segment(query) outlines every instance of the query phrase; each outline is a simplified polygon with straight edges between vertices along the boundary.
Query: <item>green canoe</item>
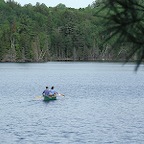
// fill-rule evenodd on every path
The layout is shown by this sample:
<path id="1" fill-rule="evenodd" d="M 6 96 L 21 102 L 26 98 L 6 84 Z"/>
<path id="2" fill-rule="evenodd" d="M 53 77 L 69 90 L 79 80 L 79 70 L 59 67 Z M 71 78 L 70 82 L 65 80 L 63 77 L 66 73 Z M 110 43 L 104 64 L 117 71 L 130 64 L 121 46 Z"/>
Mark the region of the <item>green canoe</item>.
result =
<path id="1" fill-rule="evenodd" d="M 56 100 L 56 96 L 44 96 L 44 101 L 47 101 Z"/>

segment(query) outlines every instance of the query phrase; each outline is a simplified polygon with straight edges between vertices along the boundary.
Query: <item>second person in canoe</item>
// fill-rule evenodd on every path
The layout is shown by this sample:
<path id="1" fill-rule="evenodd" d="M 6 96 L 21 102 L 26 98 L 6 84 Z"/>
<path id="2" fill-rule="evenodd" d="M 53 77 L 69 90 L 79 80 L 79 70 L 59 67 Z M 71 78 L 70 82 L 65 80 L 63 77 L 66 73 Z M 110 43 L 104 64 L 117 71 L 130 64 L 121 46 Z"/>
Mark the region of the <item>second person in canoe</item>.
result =
<path id="1" fill-rule="evenodd" d="M 53 85 L 49 91 L 49 96 L 53 96 L 59 93 L 54 90 L 54 86 Z"/>

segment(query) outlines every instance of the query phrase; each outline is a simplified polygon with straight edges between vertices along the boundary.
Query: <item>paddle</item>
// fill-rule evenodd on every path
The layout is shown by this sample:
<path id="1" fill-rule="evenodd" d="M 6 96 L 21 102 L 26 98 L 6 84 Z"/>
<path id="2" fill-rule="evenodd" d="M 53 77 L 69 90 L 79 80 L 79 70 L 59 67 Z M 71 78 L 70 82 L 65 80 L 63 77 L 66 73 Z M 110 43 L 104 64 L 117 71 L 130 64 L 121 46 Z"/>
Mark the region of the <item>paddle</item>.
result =
<path id="1" fill-rule="evenodd" d="M 39 99 L 43 98 L 43 96 L 36 96 L 35 99 Z M 61 96 L 66 96 L 63 94 L 59 93 L 56 95 Z"/>
<path id="2" fill-rule="evenodd" d="M 42 98 L 44 96 L 37 96 L 34 98 Z"/>
<path id="3" fill-rule="evenodd" d="M 40 100 L 44 97 L 42 96 L 37 96 L 33 99 L 38 100 Z"/>
<path id="4" fill-rule="evenodd" d="M 64 94 L 58 93 L 59 96 L 66 96 Z"/>

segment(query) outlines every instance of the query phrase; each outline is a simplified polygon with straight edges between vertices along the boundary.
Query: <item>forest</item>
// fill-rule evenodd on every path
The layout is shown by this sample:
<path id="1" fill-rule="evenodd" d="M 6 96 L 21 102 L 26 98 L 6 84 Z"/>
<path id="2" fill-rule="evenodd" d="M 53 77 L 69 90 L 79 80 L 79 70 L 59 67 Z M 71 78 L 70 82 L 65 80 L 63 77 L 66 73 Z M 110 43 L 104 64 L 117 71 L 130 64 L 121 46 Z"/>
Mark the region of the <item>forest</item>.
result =
<path id="1" fill-rule="evenodd" d="M 4 1 L 5 0 L 0 0 L 0 62 L 36 62 L 59 61 L 125 61 L 129 53 L 129 44 L 123 44 L 118 46 L 118 48 L 113 48 L 113 44 L 116 42 L 116 37 L 111 38 L 109 41 L 105 41 L 106 37 L 112 35 L 112 31 L 105 31 L 107 28 L 106 20 L 97 14 L 104 5 L 104 1 L 100 0 L 95 1 L 91 4 L 89 4 L 86 8 L 82 8 L 76 9 L 67 7 L 61 3 L 54 7 L 47 7 L 44 3 L 41 4 L 37 2 L 35 6 L 28 4 L 22 6 L 18 3 L 12 0 Z M 137 58 L 137 54 L 134 54 L 130 60 L 134 62 Z M 107 9 L 100 12 L 103 14 L 107 14 Z"/>

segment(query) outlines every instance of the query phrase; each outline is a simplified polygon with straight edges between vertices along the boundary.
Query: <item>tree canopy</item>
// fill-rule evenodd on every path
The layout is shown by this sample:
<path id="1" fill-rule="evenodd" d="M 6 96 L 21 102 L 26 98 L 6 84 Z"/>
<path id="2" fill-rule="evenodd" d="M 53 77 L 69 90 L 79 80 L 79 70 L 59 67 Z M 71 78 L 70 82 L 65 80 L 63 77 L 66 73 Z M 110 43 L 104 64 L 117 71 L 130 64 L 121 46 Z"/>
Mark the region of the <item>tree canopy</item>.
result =
<path id="1" fill-rule="evenodd" d="M 135 45 L 139 46 L 139 52 L 135 53 L 132 53 L 133 55 L 130 60 L 135 61 L 138 57 L 141 51 L 143 41 L 142 37 L 143 31 L 143 20 L 133 24 L 129 23 L 135 20 L 139 20 L 143 15 L 142 10 L 141 3 L 137 3 L 141 6 L 134 7 L 135 9 L 139 9 L 139 13 L 132 14 L 128 12 L 133 10 L 130 6 L 130 11 L 124 10 L 125 5 L 124 5 L 119 1 L 111 5 L 111 0 L 105 1 L 107 0 L 97 0 L 85 8 L 76 9 L 72 8 L 68 8 L 63 4 L 59 4 L 55 7 L 48 7 L 44 4 L 37 3 L 33 6 L 29 4 L 22 6 L 16 2 L 12 0 L 5 2 L 4 0 L 0 0 L 0 62 L 40 62 L 54 60 L 69 60 L 73 61 L 78 60 L 86 61 L 90 60 L 101 61 L 99 60 L 114 61 L 123 61 L 127 59 L 128 55 L 132 52 L 131 48 Z M 120 44 L 116 49 L 112 49 L 116 42 Z M 130 43 L 130 40 L 134 42 L 136 43 Z M 140 60 L 144 57 L 141 55 Z M 123 35 L 125 31 L 127 34 Z M 140 39 L 136 39 L 137 36 Z M 102 18 L 107 17 L 104 19 Z"/>

